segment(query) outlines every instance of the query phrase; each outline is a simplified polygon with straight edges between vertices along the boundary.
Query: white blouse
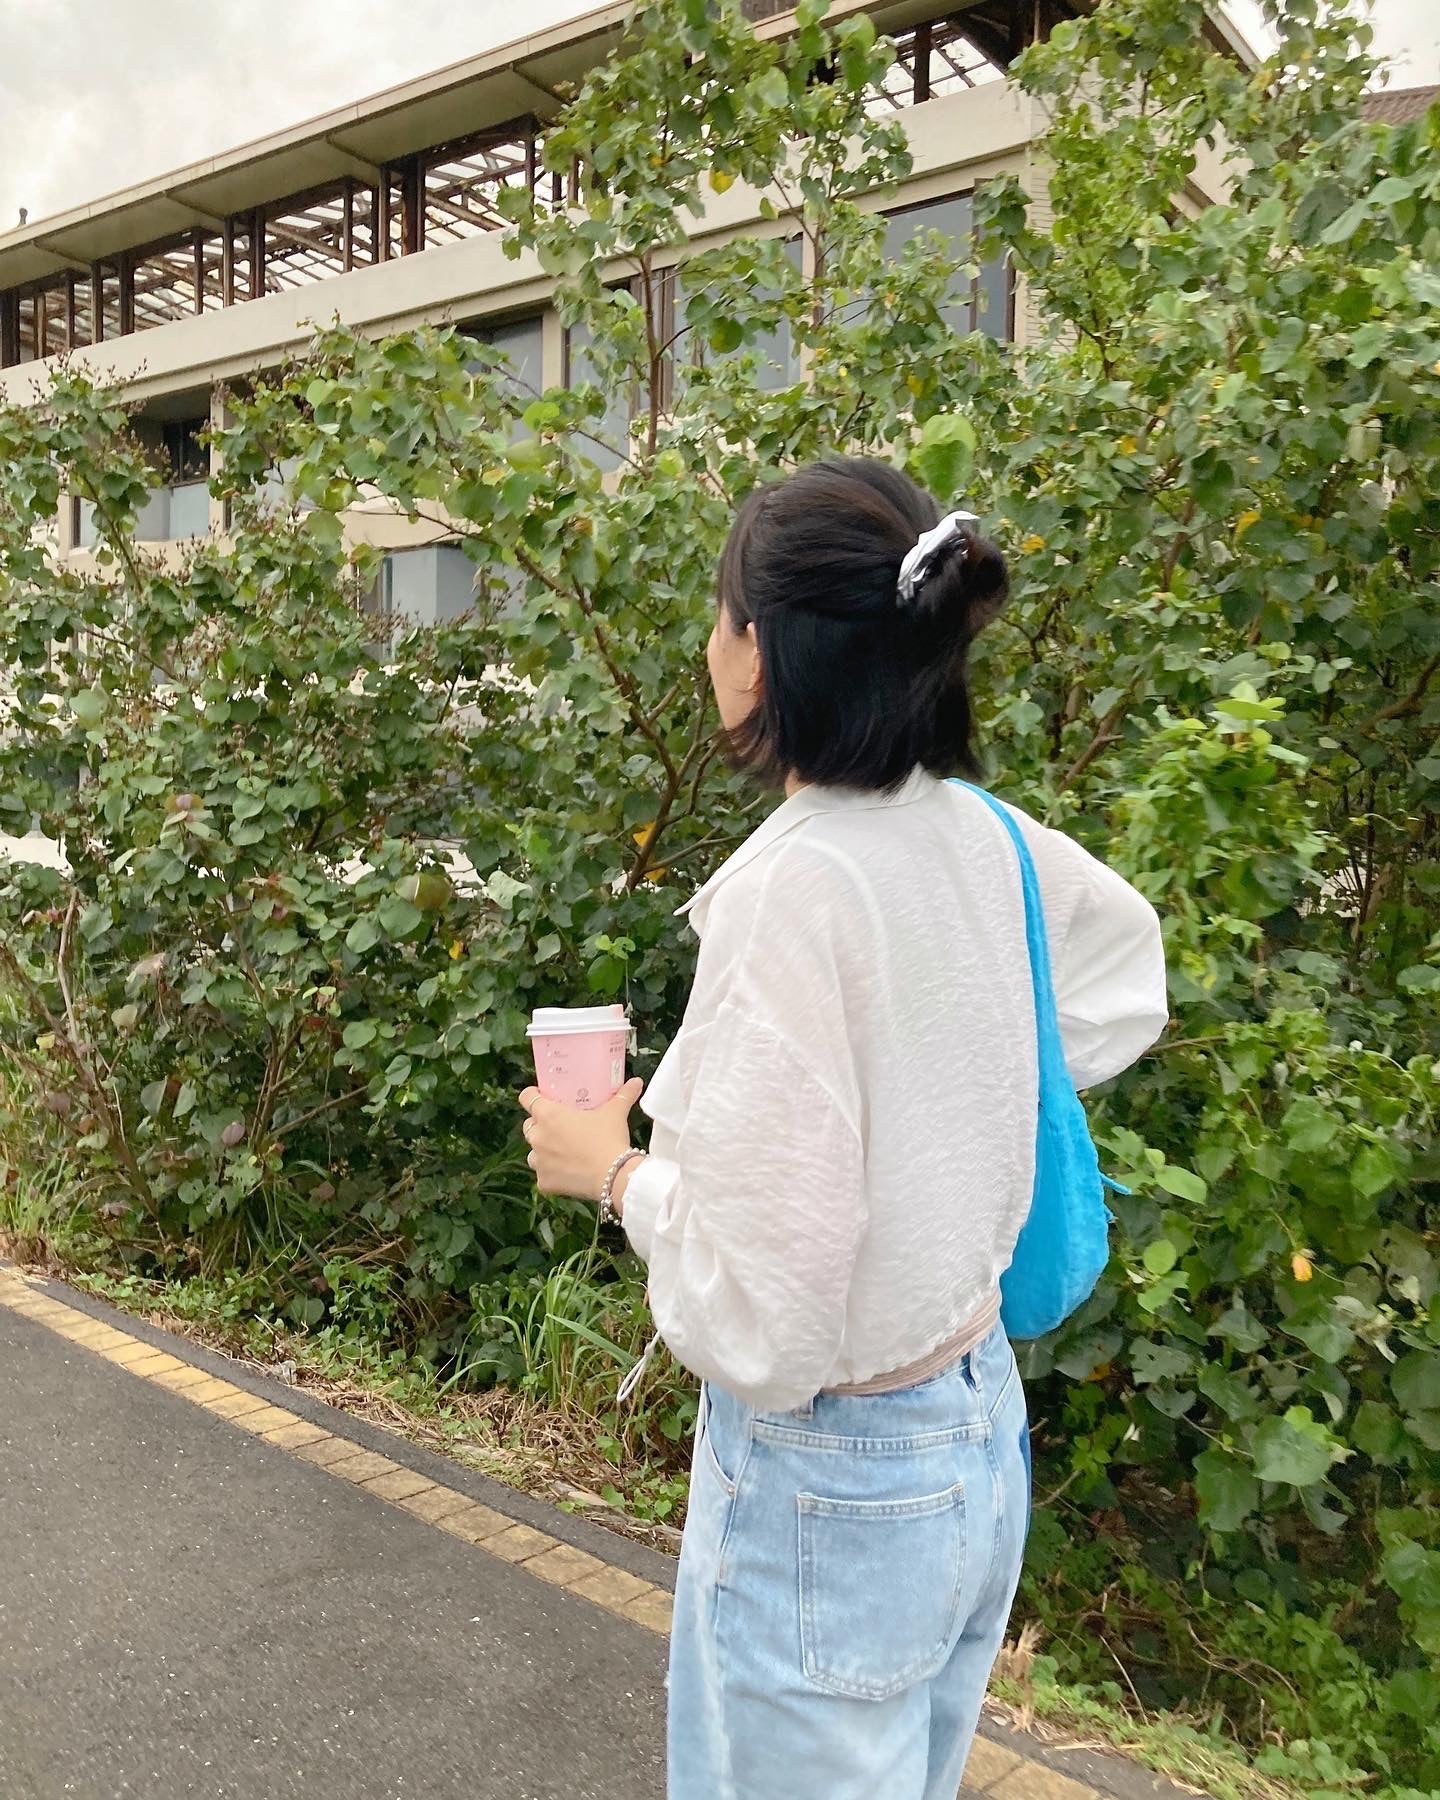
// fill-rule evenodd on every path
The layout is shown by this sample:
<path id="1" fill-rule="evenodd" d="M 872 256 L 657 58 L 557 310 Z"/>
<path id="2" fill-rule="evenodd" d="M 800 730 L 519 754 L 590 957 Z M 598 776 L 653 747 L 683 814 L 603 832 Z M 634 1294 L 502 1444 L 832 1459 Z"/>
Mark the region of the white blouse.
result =
<path id="1" fill-rule="evenodd" d="M 894 796 L 809 786 L 787 799 L 684 908 L 702 943 L 684 1022 L 641 1102 L 654 1122 L 652 1149 L 624 1192 L 624 1227 L 648 1266 L 651 1304 L 659 1333 L 684 1366 L 765 1411 L 795 1408 L 825 1387 L 861 1383 L 920 1359 L 991 1304 L 1031 1200 L 1037 1095 L 1033 1002 L 1018 862 L 1008 833 L 977 795 L 917 771 Z M 1017 812 L 1036 865 L 1047 923 L 1062 1034 L 1071 1075 L 1081 1089 L 1116 1075 L 1156 1040 L 1167 1020 L 1163 955 L 1156 913 L 1132 887 L 1065 836 Z"/>

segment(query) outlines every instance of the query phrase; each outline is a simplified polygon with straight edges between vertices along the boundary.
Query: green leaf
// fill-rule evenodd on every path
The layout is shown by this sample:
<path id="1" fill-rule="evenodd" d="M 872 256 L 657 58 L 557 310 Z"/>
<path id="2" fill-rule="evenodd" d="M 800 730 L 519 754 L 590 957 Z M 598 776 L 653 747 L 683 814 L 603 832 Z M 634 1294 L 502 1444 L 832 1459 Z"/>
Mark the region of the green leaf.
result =
<path id="1" fill-rule="evenodd" d="M 357 955 L 363 954 L 380 941 L 380 933 L 372 919 L 367 916 L 356 920 L 347 933 L 345 941 L 347 949 Z"/>
<path id="2" fill-rule="evenodd" d="M 1413 177 L 1405 177 L 1393 175 L 1379 181 L 1370 194 L 1371 203 L 1378 206 L 1390 206 L 1400 201 L 1413 197 L 1417 190 L 1417 179 Z"/>
<path id="3" fill-rule="evenodd" d="M 168 1083 L 166 1078 L 162 1077 L 148 1083 L 141 1089 L 139 1097 L 142 1108 L 151 1117 L 157 1117 L 163 1108 L 166 1096 Z"/>
<path id="4" fill-rule="evenodd" d="M 1285 1327 L 1323 1362 L 1338 1363 L 1354 1345 L 1356 1335 L 1331 1306 L 1312 1311 L 1308 1317 L 1292 1318 Z"/>
<path id="5" fill-rule="evenodd" d="M 867 55 L 876 46 L 877 32 L 874 20 L 867 13 L 859 13 L 844 22 L 838 35 L 845 46 Z"/>
<path id="6" fill-rule="evenodd" d="M 1366 1400 L 1358 1407 L 1350 1432 L 1350 1438 L 1356 1449 L 1381 1466 L 1386 1466 L 1394 1462 L 1404 1447 L 1405 1433 L 1400 1420 L 1391 1408 L 1376 1400 Z"/>
<path id="7" fill-rule="evenodd" d="M 353 1049 L 362 1048 L 374 1041 L 378 1032 L 378 1026 L 375 1021 L 366 1019 L 348 1021 L 343 1030 L 342 1040 L 345 1047 Z"/>
<path id="8" fill-rule="evenodd" d="M 1440 1716 L 1440 1673 L 1430 1669 L 1410 1668 L 1397 1672 L 1388 1683 L 1388 1694 L 1391 1705 L 1404 1716 L 1424 1725 Z"/>
<path id="9" fill-rule="evenodd" d="M 1136 1297 L 1137 1303 L 1146 1313 L 1157 1314 L 1188 1286 L 1188 1277 L 1184 1271 L 1177 1270 L 1158 1278 L 1140 1290 Z"/>
<path id="10" fill-rule="evenodd" d="M 1313 1097 L 1305 1096 L 1293 1102 L 1285 1114 L 1283 1125 L 1285 1136 L 1296 1151 L 1307 1154 L 1323 1150 L 1333 1141 L 1339 1129 L 1339 1120 Z"/>
<path id="11" fill-rule="evenodd" d="M 1174 1268 L 1178 1260 L 1179 1252 L 1176 1246 L 1171 1240 L 1163 1238 L 1154 1241 L 1145 1248 L 1142 1259 L 1146 1269 L 1155 1276 L 1164 1275 Z"/>
<path id="12" fill-rule="evenodd" d="M 972 468 L 977 442 L 976 430 L 968 419 L 957 413 L 935 414 L 923 424 L 910 457 L 911 466 L 922 485 L 942 502 L 959 496 Z"/>
<path id="13" fill-rule="evenodd" d="M 1363 1145 L 1350 1165 L 1350 1178 L 1356 1192 L 1364 1198 L 1373 1198 L 1391 1186 L 1398 1172 L 1396 1161 L 1389 1147 L 1380 1141 Z"/>
<path id="14" fill-rule="evenodd" d="M 1226 1311 L 1210 1328 L 1210 1334 L 1233 1344 L 1239 1352 L 1248 1353 L 1258 1350 L 1269 1341 L 1269 1332 L 1241 1302 Z"/>
<path id="15" fill-rule="evenodd" d="M 1403 1356 L 1390 1373 L 1391 1390 L 1398 1404 L 1408 1413 L 1419 1413 L 1429 1410 L 1440 1410 L 1440 1347 L 1414 1350 Z"/>
<path id="16" fill-rule="evenodd" d="M 787 109 L 790 102 L 790 91 L 788 83 L 780 69 L 773 67 L 763 72 L 751 85 L 751 92 L 758 103 L 773 110 Z"/>
<path id="17" fill-rule="evenodd" d="M 1324 1480 L 1333 1461 L 1345 1454 L 1326 1427 L 1315 1421 L 1308 1407 L 1294 1405 L 1280 1418 L 1267 1418 L 1257 1427 L 1252 1446 L 1255 1474 L 1260 1480 L 1307 1488 Z"/>
<path id="18" fill-rule="evenodd" d="M 72 712 L 81 725 L 88 729 L 92 729 L 99 725 L 107 712 L 107 697 L 102 689 L 90 688 L 76 693 L 71 700 Z"/>
<path id="19" fill-rule="evenodd" d="M 1174 1381 L 1192 1375 L 1195 1363 L 1190 1353 L 1171 1344 L 1160 1343 L 1144 1338 L 1136 1338 L 1130 1348 L 1130 1364 L 1137 1384 L 1144 1385 Z"/>
<path id="20" fill-rule="evenodd" d="M 1402 1612 L 1411 1624 L 1420 1648 L 1432 1659 L 1440 1658 L 1440 1551 L 1430 1550 L 1412 1537 L 1386 1532 L 1387 1547 L 1380 1566 L 1383 1578 L 1401 1601 Z"/>
<path id="21" fill-rule="evenodd" d="M 1233 695 L 1216 701 L 1214 710 L 1221 715 L 1247 721 L 1268 721 L 1276 719 L 1278 702 L 1241 698 Z"/>
<path id="22" fill-rule="evenodd" d="M 381 902 L 376 909 L 376 917 L 388 936 L 395 941 L 402 941 L 413 934 L 424 921 L 424 915 L 418 906 L 397 896 L 391 896 Z"/>
<path id="23" fill-rule="evenodd" d="M 1201 1523 L 1214 1532 L 1230 1532 L 1238 1529 L 1257 1511 L 1260 1495 L 1259 1484 L 1254 1475 L 1230 1455 L 1216 1448 L 1207 1448 L 1195 1458 L 1195 1485 Z"/>
<path id="24" fill-rule="evenodd" d="M 1208 1192 L 1207 1184 L 1197 1175 L 1191 1171 L 1171 1164 L 1165 1164 L 1156 1172 L 1155 1181 L 1161 1188 L 1177 1197 L 1199 1204 L 1205 1200 Z"/>

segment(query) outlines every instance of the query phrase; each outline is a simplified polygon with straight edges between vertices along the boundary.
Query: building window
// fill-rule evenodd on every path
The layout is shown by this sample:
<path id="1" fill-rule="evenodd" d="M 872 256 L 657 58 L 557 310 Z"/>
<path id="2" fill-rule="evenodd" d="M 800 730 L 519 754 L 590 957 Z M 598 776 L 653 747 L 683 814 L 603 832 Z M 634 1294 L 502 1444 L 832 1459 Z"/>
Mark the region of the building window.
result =
<path id="1" fill-rule="evenodd" d="M 607 391 L 604 413 L 598 421 L 592 420 L 581 438 L 585 453 L 601 470 L 612 470 L 628 459 L 630 422 L 635 410 L 634 384 L 626 382 L 618 391 Z M 590 355 L 591 334 L 588 327 L 581 323 L 566 329 L 563 381 L 568 388 L 589 384 L 605 387 Z"/>
<path id="2" fill-rule="evenodd" d="M 152 489 L 136 516 L 133 536 L 140 542 L 170 542 L 204 535 L 210 528 L 209 451 L 201 436 L 209 427 L 208 414 L 172 420 L 135 419 L 134 430 L 147 451 L 154 467 L 165 477 L 162 485 Z M 94 548 L 98 536 L 92 503 L 77 497 L 72 504 L 72 541 L 78 549 Z"/>
<path id="3" fill-rule="evenodd" d="M 498 323 L 485 319 L 472 320 L 459 327 L 461 334 L 504 356 L 511 378 L 509 384 L 522 404 L 542 393 L 545 385 L 543 366 L 543 316 L 538 314 Z M 489 366 L 489 358 L 476 357 L 467 362 L 467 367 L 474 371 Z"/>
<path id="4" fill-rule="evenodd" d="M 724 362 L 749 351 L 759 353 L 758 387 L 767 391 L 791 385 L 801 378 L 799 355 L 789 320 L 781 319 L 773 330 L 761 332 L 742 350 L 718 353 L 709 345 L 703 332 L 691 328 L 688 319 L 690 300 L 698 297 L 693 289 L 688 289 L 684 264 L 674 270 L 669 285 L 666 333 L 672 340 L 674 398 L 683 395 L 688 371 Z M 800 238 L 793 238 L 785 244 L 785 255 L 797 271 L 802 267 L 802 248 Z"/>
<path id="5" fill-rule="evenodd" d="M 981 264 L 978 279 L 972 282 L 962 271 L 955 274 L 941 314 L 958 334 L 978 330 L 1002 342 L 1013 336 L 1010 296 L 1010 272 L 1007 258 L 1001 257 Z M 969 258 L 974 234 L 973 195 L 965 193 L 897 209 L 886 214 L 883 247 L 887 260 L 898 261 L 911 238 L 937 231 L 947 241 L 952 256 Z"/>
<path id="6" fill-rule="evenodd" d="M 462 618 L 474 608 L 476 598 L 475 567 L 454 543 L 393 550 L 385 555 L 373 580 L 357 597 L 360 613 L 375 622 L 372 642 L 381 654 L 388 655 L 397 632 L 439 626 Z"/>

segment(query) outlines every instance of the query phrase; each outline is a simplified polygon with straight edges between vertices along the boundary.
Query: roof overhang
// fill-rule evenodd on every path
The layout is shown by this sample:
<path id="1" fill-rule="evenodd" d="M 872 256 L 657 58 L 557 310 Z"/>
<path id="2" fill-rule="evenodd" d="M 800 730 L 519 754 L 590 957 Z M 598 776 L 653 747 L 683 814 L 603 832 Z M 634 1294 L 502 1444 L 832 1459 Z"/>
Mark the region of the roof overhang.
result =
<path id="1" fill-rule="evenodd" d="M 44 280 L 199 227 L 214 230 L 226 216 L 351 177 L 372 183 L 380 167 L 423 149 L 529 117 L 552 118 L 564 104 L 557 90 L 578 80 L 617 44 L 629 6 L 617 0 L 581 17 L 347 105 L 293 127 L 54 216 L 0 235 L 0 290 Z"/>
<path id="2" fill-rule="evenodd" d="M 226 217 L 351 178 L 373 185 L 381 167 L 425 149 L 525 118 L 552 118 L 563 105 L 562 92 L 618 46 L 630 8 L 626 0 L 612 2 L 560 25 L 404 83 L 269 136 L 0 236 L 0 291 L 42 282 L 200 228 L 216 232 Z M 974 14 L 973 38 L 981 52 L 1004 64 L 1039 16 L 1048 21 L 1087 10 L 1094 0 L 953 0 L 948 9 L 942 0 L 833 0 L 831 18 L 868 10 L 883 31 L 897 32 L 943 12 Z M 1254 52 L 1216 10 L 1207 33 L 1218 49 L 1253 63 Z M 784 35 L 792 14 L 787 8 L 760 19 L 756 29 L 766 35 Z"/>

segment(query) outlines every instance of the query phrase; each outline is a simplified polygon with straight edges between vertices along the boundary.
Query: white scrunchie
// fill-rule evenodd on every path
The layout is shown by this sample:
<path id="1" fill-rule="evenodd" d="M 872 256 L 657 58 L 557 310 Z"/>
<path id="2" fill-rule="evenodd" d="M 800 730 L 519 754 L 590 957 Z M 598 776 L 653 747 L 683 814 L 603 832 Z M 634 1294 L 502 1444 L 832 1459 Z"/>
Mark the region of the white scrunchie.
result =
<path id="1" fill-rule="evenodd" d="M 963 526 L 979 524 L 978 516 L 968 511 L 952 511 L 940 520 L 936 526 L 923 533 L 902 561 L 898 581 L 898 597 L 902 604 L 911 604 L 941 550 L 959 534 Z"/>

